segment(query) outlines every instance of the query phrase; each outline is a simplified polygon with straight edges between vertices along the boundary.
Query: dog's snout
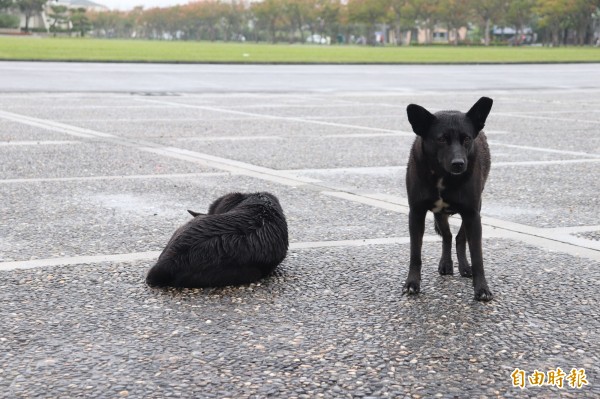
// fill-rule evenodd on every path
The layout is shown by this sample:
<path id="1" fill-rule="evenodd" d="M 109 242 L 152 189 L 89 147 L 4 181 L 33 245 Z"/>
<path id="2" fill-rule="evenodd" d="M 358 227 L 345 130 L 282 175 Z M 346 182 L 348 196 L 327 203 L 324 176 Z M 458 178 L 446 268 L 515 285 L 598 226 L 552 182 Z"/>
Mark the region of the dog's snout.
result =
<path id="1" fill-rule="evenodd" d="M 464 160 L 460 159 L 454 159 L 451 164 L 451 169 L 453 173 L 460 173 L 464 171 L 465 164 Z"/>

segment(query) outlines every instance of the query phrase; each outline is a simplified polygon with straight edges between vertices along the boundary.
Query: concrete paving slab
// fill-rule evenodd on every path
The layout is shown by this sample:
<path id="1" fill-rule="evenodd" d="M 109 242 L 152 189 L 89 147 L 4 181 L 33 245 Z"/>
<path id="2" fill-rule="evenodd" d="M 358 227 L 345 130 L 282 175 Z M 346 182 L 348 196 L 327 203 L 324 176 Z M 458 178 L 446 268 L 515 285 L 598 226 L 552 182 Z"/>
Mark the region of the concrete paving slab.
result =
<path id="1" fill-rule="evenodd" d="M 4 120 L 0 120 L 0 143 L 7 143 L 16 141 L 31 140 L 71 140 L 72 136 L 62 133 L 50 131 L 36 127 L 24 125 L 20 123 Z"/>
<path id="2" fill-rule="evenodd" d="M 363 193 L 378 193 L 402 197 L 406 197 L 406 189 L 405 182 L 406 170 L 404 166 L 392 167 L 384 167 L 344 168 L 318 169 L 290 170 L 290 172 L 300 176 L 307 177 L 320 180 L 325 182 L 329 185 L 340 189 L 349 188 L 354 192 Z"/>
<path id="3" fill-rule="evenodd" d="M 429 255 L 439 244 L 425 244 L 422 296 L 415 298 L 400 297 L 409 247 L 400 245 L 292 251 L 274 276 L 253 285 L 235 288 L 173 291 L 150 290 L 142 282 L 149 263 L 93 264 L 0 272 L 0 319 L 4 321 L 0 343 L 0 388 L 13 397 L 37 396 L 132 397 L 246 397 L 253 396 L 318 397 L 383 397 L 468 395 L 497 397 L 596 396 L 600 391 L 593 377 L 599 370 L 598 299 L 599 265 L 509 241 L 485 240 L 486 269 L 496 300 L 487 304 L 473 302 L 470 279 L 437 276 L 436 257 Z M 585 369 L 590 384 L 581 388 L 531 387 L 524 390 L 512 386 L 510 373 L 518 367 L 529 375 L 538 369 L 545 373 L 559 367 L 568 374 L 573 367 Z"/>
<path id="4" fill-rule="evenodd" d="M 108 132 L 124 137 L 151 138 L 173 137 L 183 139 L 187 137 L 207 137 L 213 139 L 223 136 L 228 137 L 260 137 L 276 135 L 284 137 L 307 136 L 362 134 L 392 134 L 396 131 L 374 127 L 342 124 L 338 122 L 313 120 L 298 121 L 282 119 L 271 119 L 264 117 L 243 117 L 231 116 L 226 118 L 191 120 L 165 120 L 133 121 L 121 121 L 117 122 L 107 121 L 64 121 L 72 125 L 104 132 Z"/>
<path id="5" fill-rule="evenodd" d="M 71 144 L 12 146 L 0 146 L 0 158 L 11 161 L 0 163 L 0 179 L 83 176 L 148 174 L 175 173 L 194 173 L 212 170 L 180 161 L 176 161 L 163 157 L 134 149 L 102 142 L 76 141 Z"/>
<path id="6" fill-rule="evenodd" d="M 402 148 L 407 149 L 413 141 L 413 137 L 374 137 L 368 136 L 359 138 L 336 137 L 323 138 L 319 137 L 287 137 L 277 140 L 272 145 L 268 145 L 262 140 L 253 141 L 247 140 L 229 142 L 225 144 L 217 141 L 211 142 L 190 141 L 185 144 L 186 149 L 220 156 L 270 168 L 291 169 L 316 168 L 332 168 L 350 166 L 396 165 L 400 162 L 404 163 L 406 158 L 400 158 L 399 154 Z M 178 143 L 166 141 L 172 146 Z"/>
<path id="7" fill-rule="evenodd" d="M 600 124 L 600 112 L 598 109 L 598 103 L 593 104 L 586 104 L 581 106 L 581 109 L 577 110 L 563 111 L 550 111 L 534 113 L 529 113 L 526 115 L 537 116 L 546 116 L 563 119 L 570 119 L 585 122 L 591 126 Z"/>
<path id="8" fill-rule="evenodd" d="M 333 117 L 345 117 L 362 116 L 367 117 L 374 114 L 381 113 L 382 109 L 379 105 L 374 104 L 331 103 L 327 100 L 323 99 L 311 105 L 302 104 L 302 106 L 281 104 L 263 106 L 259 106 L 250 104 L 247 106 L 238 106 L 234 108 L 237 111 L 284 117 L 310 117 L 314 118 Z M 400 104 L 396 110 L 386 107 L 383 111 L 391 114 L 395 111 L 399 112 L 404 112 L 405 108 Z M 222 107 L 231 108 L 227 105 L 223 104 Z"/>
<path id="9" fill-rule="evenodd" d="M 4 171 L 18 177 L 0 180 L 0 201 L 3 216 L 0 228 L 0 390 L 12 398 L 38 395 L 103 397 L 238 396 L 329 397 L 483 396 L 494 397 L 599 397 L 600 392 L 593 376 L 598 374 L 598 261 L 598 222 L 593 209 L 598 177 L 595 119 L 579 117 L 598 106 L 598 90 L 546 90 L 559 84 L 555 80 L 536 90 L 474 90 L 439 88 L 434 91 L 376 90 L 317 92 L 305 88 L 294 93 L 277 88 L 278 93 L 200 92 L 191 93 L 137 92 L 123 84 L 119 93 L 4 93 L 0 98 L 0 131 L 23 132 L 1 148 L 2 159 L 31 161 L 31 154 L 42 158 L 20 172 L 10 165 Z M 409 253 L 403 167 L 414 136 L 402 113 L 410 101 L 436 109 L 468 109 L 480 95 L 491 95 L 496 102 L 487 127 L 495 160 L 484 199 L 486 272 L 496 300 L 485 305 L 472 301 L 471 281 L 457 277 L 442 278 L 436 273 L 441 246 L 428 220 L 424 247 L 423 294 L 415 299 L 400 296 Z M 231 191 L 269 190 L 279 195 L 289 220 L 292 249 L 276 276 L 250 286 L 215 290 L 153 291 L 143 285 L 144 274 L 176 227 L 188 218 L 185 209 L 203 210 L 216 196 Z M 583 388 L 513 388 L 509 374 L 515 369 L 551 371 L 559 367 L 569 373 L 572 367 L 585 368 L 590 384 Z M 506 88 L 505 74 L 497 74 L 496 88 Z M 88 175 L 77 175 L 80 165 L 92 165 Z M 157 171 L 156 160 L 167 166 Z"/>
<path id="10" fill-rule="evenodd" d="M 277 137 L 277 132 L 263 131 L 264 135 L 254 140 L 231 140 L 225 141 L 212 139 L 208 140 L 196 139 L 156 140 L 168 146 L 184 147 L 189 150 L 210 154 L 271 168 L 282 169 L 323 169 L 353 167 L 406 166 L 414 137 L 370 134 L 360 135 L 330 135 L 299 137 Z M 582 158 L 575 154 L 540 151 L 533 149 L 508 148 L 491 145 L 492 153 L 494 160 L 505 162 L 516 161 L 526 159 L 530 161 L 561 160 L 570 160 Z"/>
<path id="11" fill-rule="evenodd" d="M 358 103 L 385 104 L 392 106 L 397 106 L 406 102 L 406 98 L 423 106 L 438 109 L 459 109 L 465 111 L 480 97 L 485 95 L 494 99 L 494 107 L 509 107 L 515 111 L 522 109 L 537 111 L 558 111 L 568 109 L 571 105 L 581 106 L 585 109 L 593 109 L 594 104 L 600 103 L 598 99 L 594 94 L 599 92 L 598 88 L 580 89 L 570 88 L 557 89 L 548 87 L 543 89 L 535 90 L 517 88 L 508 90 L 497 89 L 459 90 L 444 91 L 440 90 L 423 90 L 404 92 L 383 92 L 379 91 L 363 92 L 354 92 L 350 90 L 338 93 L 311 93 L 310 98 L 337 98 L 348 103 Z"/>
<path id="12" fill-rule="evenodd" d="M 576 236 L 596 241 L 600 241 L 600 229 L 597 231 L 588 232 L 584 233 L 576 234 Z"/>
<path id="13" fill-rule="evenodd" d="M 597 175 L 589 172 L 600 166 L 597 162 L 548 165 L 506 165 L 492 167 L 483 197 L 482 214 L 487 216 L 543 228 L 598 224 L 596 199 L 598 190 Z M 291 171 L 297 175 L 325 181 L 333 187 L 341 189 L 348 187 L 360 193 L 378 193 L 406 198 L 405 168 L 372 167 L 374 168 L 347 168 L 299 171 Z M 570 172 L 565 174 L 565 167 Z M 538 181 L 541 184 L 531 184 Z"/>
<path id="14" fill-rule="evenodd" d="M 583 225 L 596 225 L 598 221 L 598 215 L 596 203 L 600 186 L 598 179 L 598 163 L 588 164 L 524 166 L 508 166 L 501 169 L 491 169 L 489 183 L 486 187 L 484 201 L 486 213 L 491 216 L 539 227 L 559 227 Z"/>
<path id="15" fill-rule="evenodd" d="M 526 120 L 512 121 L 506 124 L 495 123 L 494 128 L 504 129 L 509 134 L 491 135 L 489 140 L 498 143 L 520 146 L 537 147 L 541 149 L 549 149 L 554 151 L 548 153 L 554 156 L 566 155 L 570 152 L 575 152 L 577 157 L 600 158 L 600 137 L 591 133 L 600 129 L 600 125 L 592 125 L 574 120 L 539 120 Z"/>
<path id="16" fill-rule="evenodd" d="M 327 117 L 308 117 L 312 120 L 349 125 L 354 125 L 367 128 L 376 128 L 388 130 L 391 132 L 397 132 L 403 135 L 412 134 L 412 130 L 405 120 L 405 109 L 395 114 L 389 113 L 369 117 L 361 116 L 349 116 Z"/>
<path id="17" fill-rule="evenodd" d="M 227 193 L 237 191 L 245 192 L 268 191 L 279 197 L 287 217 L 291 242 L 361 239 L 365 238 L 406 237 L 408 233 L 407 216 L 323 195 L 311 190 L 282 186 L 247 177 L 209 174 L 208 175 L 174 176 L 146 178 L 69 181 L 40 181 L 22 184 L 0 184 L 0 201 L 6 211 L 4 222 L 0 227 L 0 261 L 19 261 L 32 259 L 162 250 L 177 227 L 190 219 L 187 208 L 204 213 L 212 201 Z M 427 234 L 434 235 L 433 226 L 428 226 Z M 27 223 L 26 220 L 43 220 L 43 223 Z M 24 198 L 28 199 L 26 206 L 22 203 Z"/>
<path id="18" fill-rule="evenodd" d="M 160 105 L 144 103 L 135 103 L 130 99 L 125 106 L 117 106 L 109 104 L 100 107 L 93 105 L 89 106 L 65 107 L 61 106 L 47 107 L 42 109 L 26 107 L 12 107 L 11 112 L 17 113 L 34 117 L 68 122 L 77 121 L 147 121 L 148 119 L 157 120 L 195 120 L 209 117 L 214 119 L 228 116 L 200 109 L 179 108 L 169 105 L 164 104 Z"/>

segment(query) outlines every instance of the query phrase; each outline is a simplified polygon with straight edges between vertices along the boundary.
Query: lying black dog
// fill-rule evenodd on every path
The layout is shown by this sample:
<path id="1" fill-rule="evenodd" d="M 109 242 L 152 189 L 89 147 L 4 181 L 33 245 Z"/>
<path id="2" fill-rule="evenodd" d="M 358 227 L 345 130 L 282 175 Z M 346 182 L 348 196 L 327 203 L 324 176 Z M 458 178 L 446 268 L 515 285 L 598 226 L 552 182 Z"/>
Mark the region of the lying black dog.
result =
<path id="1" fill-rule="evenodd" d="M 416 294 L 420 291 L 422 238 L 424 233 L 425 216 L 428 210 L 434 213 L 436 231 L 443 237 L 442 255 L 438 270 L 441 275 L 453 274 L 453 263 L 451 257 L 452 236 L 448 222 L 448 216 L 457 213 L 461 215 L 462 223 L 456 238 L 456 246 L 460 276 L 468 277 L 472 276 L 476 301 L 490 301 L 492 297 L 484 273 L 482 254 L 482 231 L 480 215 L 482 193 L 490 168 L 490 155 L 486 137 L 482 130 L 493 103 L 490 98 L 482 97 L 466 114 L 458 111 L 443 111 L 432 114 L 422 107 L 411 103 L 407 108 L 408 119 L 417 135 L 411 151 L 407 169 L 406 182 L 409 203 L 410 259 L 409 273 L 402 293 Z M 470 267 L 466 255 L 466 244 L 467 240 L 469 245 L 472 267 Z"/>
<path id="2" fill-rule="evenodd" d="M 146 279 L 147 285 L 159 287 L 211 287 L 246 284 L 256 281 L 270 274 L 285 257 L 288 249 L 288 233 L 286 220 L 278 199 L 272 194 L 263 192 L 251 194 L 231 193 L 220 198 L 210 205 L 208 214 L 187 211 L 195 217 L 176 231 L 159 257 L 158 261 L 149 271 Z"/>

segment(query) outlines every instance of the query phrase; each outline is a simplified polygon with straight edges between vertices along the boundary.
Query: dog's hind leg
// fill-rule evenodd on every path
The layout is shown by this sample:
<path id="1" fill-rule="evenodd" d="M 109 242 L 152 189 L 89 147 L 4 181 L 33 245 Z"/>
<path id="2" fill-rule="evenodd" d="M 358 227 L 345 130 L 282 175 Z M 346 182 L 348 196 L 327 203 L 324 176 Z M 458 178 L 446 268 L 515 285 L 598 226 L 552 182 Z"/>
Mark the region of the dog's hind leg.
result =
<path id="1" fill-rule="evenodd" d="M 456 237 L 456 247 L 458 262 L 459 271 L 461 276 L 466 277 L 471 277 L 472 275 L 471 267 L 469 264 L 466 253 L 467 238 L 465 226 L 464 228 L 464 222 L 462 222 L 460 228 Z"/>
<path id="2" fill-rule="evenodd" d="M 436 232 L 441 235 L 443 240 L 442 249 L 442 254 L 438 268 L 440 275 L 453 275 L 453 262 L 451 257 L 452 235 L 448 222 L 448 214 L 434 213 L 435 227 Z"/>
<path id="3" fill-rule="evenodd" d="M 493 296 L 488 286 L 484 273 L 482 250 L 482 232 L 481 219 L 478 211 L 466 214 L 461 214 L 466 231 L 470 252 L 472 265 L 471 269 L 472 271 L 475 299 L 481 301 L 490 301 Z"/>

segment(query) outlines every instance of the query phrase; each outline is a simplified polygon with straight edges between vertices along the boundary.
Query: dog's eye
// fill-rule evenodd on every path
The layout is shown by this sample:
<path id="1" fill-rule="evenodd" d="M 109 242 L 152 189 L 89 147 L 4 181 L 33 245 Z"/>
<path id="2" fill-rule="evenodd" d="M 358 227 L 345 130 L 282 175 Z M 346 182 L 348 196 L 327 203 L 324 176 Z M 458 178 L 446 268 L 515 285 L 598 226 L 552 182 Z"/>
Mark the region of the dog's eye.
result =
<path id="1" fill-rule="evenodd" d="M 465 137 L 463 143 L 465 145 L 469 145 L 471 142 L 471 138 L 469 137 Z"/>
<path id="2" fill-rule="evenodd" d="M 447 140 L 445 136 L 442 136 L 440 137 L 436 140 L 440 143 L 446 143 Z"/>

